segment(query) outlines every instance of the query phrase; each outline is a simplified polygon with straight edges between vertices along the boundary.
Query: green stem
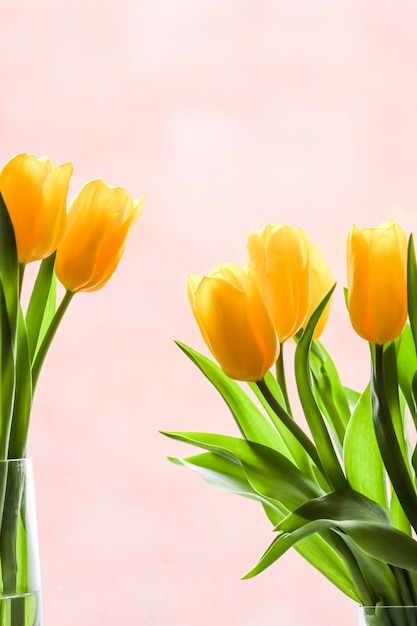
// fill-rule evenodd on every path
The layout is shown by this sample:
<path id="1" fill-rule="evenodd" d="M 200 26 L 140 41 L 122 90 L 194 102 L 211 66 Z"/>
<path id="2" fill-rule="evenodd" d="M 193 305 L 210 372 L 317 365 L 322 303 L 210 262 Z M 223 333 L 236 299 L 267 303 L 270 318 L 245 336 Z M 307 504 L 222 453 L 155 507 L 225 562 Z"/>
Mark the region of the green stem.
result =
<path id="1" fill-rule="evenodd" d="M 268 387 L 264 379 L 256 383 L 256 384 L 266 401 L 277 416 L 293 435 L 303 448 L 326 479 L 326 473 L 322 464 L 318 453 L 313 443 L 282 406 L 278 402 Z"/>
<path id="2" fill-rule="evenodd" d="M 406 571 L 398 567 L 392 566 L 392 570 L 398 583 L 398 587 L 401 595 L 402 600 L 404 605 L 409 606 L 415 605 L 415 602 L 412 591 L 410 587 L 410 582 Z"/>
<path id="3" fill-rule="evenodd" d="M 42 365 L 56 332 L 63 317 L 75 293 L 67 290 L 49 326 L 38 351 L 32 367 L 32 371 L 33 389 L 35 389 Z"/>
<path id="4" fill-rule="evenodd" d="M 373 606 L 375 602 L 357 561 L 354 555 L 341 536 L 337 535 L 337 533 L 332 533 L 332 540 L 335 547 L 343 559 L 348 569 L 359 596 L 363 605 L 369 606 Z"/>
<path id="5" fill-rule="evenodd" d="M 19 298 L 20 298 L 23 282 L 25 267 L 27 266 L 23 263 L 19 263 Z"/>
<path id="6" fill-rule="evenodd" d="M 276 364 L 276 375 L 277 381 L 280 387 L 284 400 L 287 413 L 292 417 L 292 413 L 291 408 L 289 397 L 287 389 L 285 372 L 284 361 L 284 343 L 280 343 L 280 349 L 278 358 Z"/>

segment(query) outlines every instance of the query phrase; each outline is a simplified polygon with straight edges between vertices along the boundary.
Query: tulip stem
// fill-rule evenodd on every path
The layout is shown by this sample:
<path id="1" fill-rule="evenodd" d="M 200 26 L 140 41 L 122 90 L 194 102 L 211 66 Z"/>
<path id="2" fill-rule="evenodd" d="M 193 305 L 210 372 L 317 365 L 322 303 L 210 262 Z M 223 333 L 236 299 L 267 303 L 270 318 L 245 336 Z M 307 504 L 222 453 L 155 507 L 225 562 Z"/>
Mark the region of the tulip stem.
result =
<path id="1" fill-rule="evenodd" d="M 286 381 L 284 362 L 284 343 L 280 343 L 280 347 L 279 354 L 276 364 L 276 375 L 277 381 L 280 387 L 284 400 L 287 413 L 292 417 L 293 417 L 287 388 Z"/>
<path id="2" fill-rule="evenodd" d="M 43 362 L 60 323 L 75 293 L 67 290 L 46 332 L 42 342 L 34 360 L 32 368 L 32 376 L 33 390 L 35 388 Z"/>
<path id="3" fill-rule="evenodd" d="M 313 443 L 305 433 L 298 425 L 295 421 L 279 403 L 269 389 L 264 379 L 256 382 L 256 385 L 271 408 L 280 420 L 287 428 L 297 440 L 315 464 L 322 474 L 326 477 L 326 473 L 323 466 L 316 448 Z"/>
<path id="4" fill-rule="evenodd" d="M 19 263 L 19 297 L 20 299 L 23 282 L 25 267 L 26 267 L 25 263 Z"/>

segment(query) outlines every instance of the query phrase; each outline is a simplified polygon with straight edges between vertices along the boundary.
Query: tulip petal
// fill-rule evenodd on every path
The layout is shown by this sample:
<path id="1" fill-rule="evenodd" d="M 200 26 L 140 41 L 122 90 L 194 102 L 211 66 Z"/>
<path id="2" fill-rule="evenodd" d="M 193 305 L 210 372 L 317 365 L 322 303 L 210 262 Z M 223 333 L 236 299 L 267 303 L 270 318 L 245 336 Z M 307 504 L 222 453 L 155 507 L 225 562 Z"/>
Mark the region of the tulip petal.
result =
<path id="1" fill-rule="evenodd" d="M 118 265 L 124 250 L 126 238 L 130 229 L 143 209 L 143 198 L 134 202 L 125 189 L 110 186 L 100 180 L 94 180 L 84 185 L 71 205 L 68 216 L 66 233 L 62 242 L 58 248 L 56 262 L 56 274 L 67 290 L 74 292 L 83 291 L 93 291 L 102 287 L 109 279 Z"/>
<path id="2" fill-rule="evenodd" d="M 383 344 L 398 337 L 404 326 L 407 315 L 407 296 L 406 273 L 407 241 L 405 234 L 399 226 L 393 222 L 388 222 L 377 228 L 360 230 L 354 225 L 349 233 L 347 248 L 348 278 L 348 306 L 351 322 L 356 332 L 371 343 Z"/>
<path id="3" fill-rule="evenodd" d="M 205 341 L 224 371 L 229 377 L 239 380 L 256 381 L 262 379 L 277 357 L 277 343 L 273 327 L 258 290 L 253 281 L 242 268 L 228 263 L 215 268 L 208 277 L 190 276 L 188 280 L 188 294 L 195 318 Z"/>

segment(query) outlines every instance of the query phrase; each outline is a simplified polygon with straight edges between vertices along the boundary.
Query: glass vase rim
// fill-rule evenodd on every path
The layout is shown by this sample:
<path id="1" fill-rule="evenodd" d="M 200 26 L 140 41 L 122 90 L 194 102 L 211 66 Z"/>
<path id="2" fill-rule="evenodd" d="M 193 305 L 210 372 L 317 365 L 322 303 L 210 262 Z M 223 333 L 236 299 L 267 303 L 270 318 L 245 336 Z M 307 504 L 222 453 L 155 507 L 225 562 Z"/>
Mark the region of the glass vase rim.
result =
<path id="1" fill-rule="evenodd" d="M 372 605 L 365 605 L 359 604 L 359 608 L 362 609 L 377 608 L 381 610 L 382 609 L 396 609 L 413 608 L 417 608 L 417 605 L 413 604 L 389 605 L 382 604 Z"/>
<path id="2" fill-rule="evenodd" d="M 28 462 L 32 462 L 32 458 L 29 456 L 25 456 L 27 457 L 12 458 L 0 459 L 0 463 L 17 463 Z"/>

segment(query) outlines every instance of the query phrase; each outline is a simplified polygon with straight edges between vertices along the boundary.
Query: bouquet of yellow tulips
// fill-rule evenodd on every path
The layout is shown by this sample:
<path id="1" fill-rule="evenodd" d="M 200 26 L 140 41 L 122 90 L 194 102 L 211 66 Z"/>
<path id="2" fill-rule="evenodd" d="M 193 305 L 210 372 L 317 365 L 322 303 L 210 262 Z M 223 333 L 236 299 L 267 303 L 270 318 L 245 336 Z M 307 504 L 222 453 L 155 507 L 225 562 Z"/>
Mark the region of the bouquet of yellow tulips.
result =
<path id="1" fill-rule="evenodd" d="M 417 611 L 404 608 L 417 605 L 417 465 L 416 456 L 417 382 L 417 268 L 412 236 L 408 239 L 398 224 L 389 221 L 376 228 L 352 229 L 347 239 L 347 308 L 354 330 L 369 343 L 370 383 L 359 392 L 344 386 L 329 353 L 318 339 L 328 316 L 335 281 L 318 248 L 302 229 L 288 226 L 269 226 L 248 236 L 248 266 L 220 265 L 207 276 L 189 276 L 188 293 L 193 313 L 206 344 L 219 364 L 178 341 L 178 345 L 223 397 L 237 425 L 239 436 L 194 432 L 164 432 L 170 437 L 205 450 L 188 458 L 171 458 L 175 463 L 188 467 L 217 488 L 259 501 L 273 526 L 275 538 L 245 578 L 261 573 L 292 547 L 349 597 L 363 606 L 369 623 L 399 626 L 417 626 Z M 295 341 L 294 369 L 299 411 L 303 410 L 305 427 L 301 426 L 287 389 L 284 362 L 284 345 L 289 340 Z"/>
<path id="2" fill-rule="evenodd" d="M 34 392 L 41 368 L 56 331 L 74 294 L 97 290 L 104 285 L 116 269 L 123 252 L 127 234 L 140 213 L 143 200 L 133 201 L 126 190 L 109 186 L 100 180 L 91 181 L 82 187 L 67 213 L 66 201 L 70 178 L 73 168 L 71 162 L 55 167 L 49 159 L 19 153 L 0 170 L 0 494 L 0 626 L 42 626 L 42 616 L 38 600 L 39 576 L 34 557 L 33 528 L 29 526 L 24 495 L 26 487 L 25 463 L 27 438 Z M 39 261 L 39 267 L 24 311 L 22 304 L 22 291 L 26 264 Z M 57 277 L 63 288 L 63 296 L 57 305 Z"/>

